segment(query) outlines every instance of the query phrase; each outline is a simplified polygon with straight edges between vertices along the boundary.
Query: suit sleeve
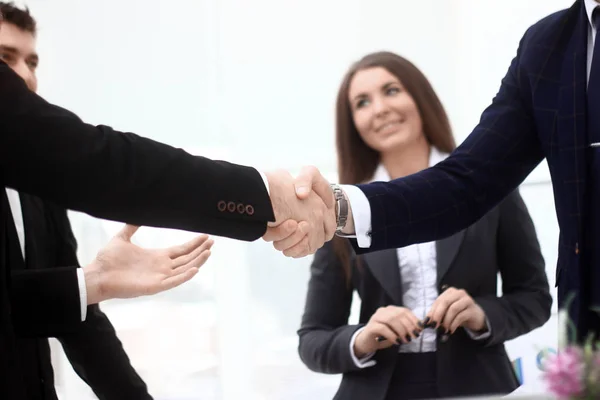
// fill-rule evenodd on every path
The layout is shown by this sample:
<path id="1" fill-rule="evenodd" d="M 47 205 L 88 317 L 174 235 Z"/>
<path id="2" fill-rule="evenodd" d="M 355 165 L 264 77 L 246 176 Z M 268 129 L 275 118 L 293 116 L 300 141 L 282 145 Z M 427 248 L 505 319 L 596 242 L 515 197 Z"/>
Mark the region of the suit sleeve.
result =
<path id="1" fill-rule="evenodd" d="M 400 248 L 411 244 L 442 239 L 470 226 L 484 215 L 516 188 L 543 159 L 543 150 L 539 141 L 532 115 L 531 90 L 528 86 L 527 73 L 522 68 L 520 61 L 521 53 L 527 39 L 527 33 L 521 41 L 517 55 L 513 60 L 491 105 L 484 111 L 476 128 L 448 158 L 435 166 L 401 179 L 358 185 L 368 198 L 371 210 L 371 247 L 362 250 L 353 240 L 357 253 L 390 248 Z"/>
<path id="2" fill-rule="evenodd" d="M 77 328 L 81 321 L 81 315 L 76 267 L 63 267 L 46 270 L 26 270 L 12 271 L 10 287 L 11 316 L 16 332 L 23 337 L 53 337 Z"/>
<path id="3" fill-rule="evenodd" d="M 142 225 L 189 230 L 249 241 L 261 237 L 266 230 L 267 222 L 275 220 L 269 196 L 259 173 L 253 168 L 192 156 L 181 150 L 129 133 L 118 132 L 106 126 L 93 126 L 85 123 L 71 113 L 48 103 L 27 88 L 24 82 L 4 62 L 0 63 L 0 181 L 6 186 L 50 200 L 65 208 L 85 212 L 96 217 Z"/>
<path id="4" fill-rule="evenodd" d="M 88 306 L 86 321 L 78 324 L 76 328 L 57 337 L 61 344 L 69 361 L 80 378 L 88 384 L 100 400 L 120 398 L 125 398 L 134 400 L 151 399 L 145 383 L 133 367 L 110 321 L 97 304 Z M 77 257 L 77 242 L 72 230 L 66 210 L 57 207 L 49 206 L 47 208 L 52 215 L 57 237 L 57 255 L 56 266 L 79 265 Z"/>
<path id="5" fill-rule="evenodd" d="M 491 327 L 491 337 L 486 340 L 486 345 L 499 344 L 525 334 L 543 325 L 550 318 L 552 301 L 543 256 L 541 252 L 534 225 L 524 202 L 519 193 L 515 191 L 499 205 L 500 214 L 497 235 L 497 252 L 499 269 L 502 279 L 502 297 L 490 296 L 480 297 L 473 299 L 483 308 Z"/>
<path id="6" fill-rule="evenodd" d="M 300 329 L 298 330 L 299 340 L 299 354 L 303 363 L 312 371 L 330 374 L 337 374 L 361 369 L 354 363 L 349 350 L 350 342 L 354 332 L 365 324 L 348 325 L 352 299 L 352 289 L 347 286 L 346 279 L 339 261 L 333 250 L 331 241 L 316 252 L 311 267 L 311 272 L 306 299 L 305 307 Z"/>

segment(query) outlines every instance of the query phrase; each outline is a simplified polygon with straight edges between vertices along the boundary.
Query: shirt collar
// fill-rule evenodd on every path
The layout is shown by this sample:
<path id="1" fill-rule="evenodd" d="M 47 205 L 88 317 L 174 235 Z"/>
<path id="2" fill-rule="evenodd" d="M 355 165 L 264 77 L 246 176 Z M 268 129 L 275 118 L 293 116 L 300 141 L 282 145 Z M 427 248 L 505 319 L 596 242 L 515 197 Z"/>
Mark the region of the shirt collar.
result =
<path id="1" fill-rule="evenodd" d="M 588 18 L 588 20 L 592 28 L 595 29 L 595 27 L 592 20 L 592 14 L 596 7 L 600 5 L 599 3 L 594 0 L 584 0 L 585 10 L 586 8 L 586 14 Z"/>
<path id="2" fill-rule="evenodd" d="M 448 155 L 447 153 L 443 153 L 433 146 L 431 146 L 429 161 L 429 167 L 433 166 L 445 159 Z M 389 174 L 383 165 L 379 164 L 375 172 L 371 181 L 390 181 L 391 179 Z"/>

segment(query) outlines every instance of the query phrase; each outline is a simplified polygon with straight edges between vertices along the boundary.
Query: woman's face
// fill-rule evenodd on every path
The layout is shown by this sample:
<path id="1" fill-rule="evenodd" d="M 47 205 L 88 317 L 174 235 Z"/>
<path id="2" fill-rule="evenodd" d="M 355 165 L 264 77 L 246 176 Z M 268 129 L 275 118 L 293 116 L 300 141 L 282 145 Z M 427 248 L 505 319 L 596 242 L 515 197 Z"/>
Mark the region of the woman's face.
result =
<path id="1" fill-rule="evenodd" d="M 412 97 L 404 88 L 400 80 L 383 67 L 373 67 L 358 71 L 351 80 L 348 94 L 354 122 L 357 129 L 364 142 L 373 149 L 382 153 L 393 151 L 414 144 L 423 138 L 422 122 L 418 108 Z"/>

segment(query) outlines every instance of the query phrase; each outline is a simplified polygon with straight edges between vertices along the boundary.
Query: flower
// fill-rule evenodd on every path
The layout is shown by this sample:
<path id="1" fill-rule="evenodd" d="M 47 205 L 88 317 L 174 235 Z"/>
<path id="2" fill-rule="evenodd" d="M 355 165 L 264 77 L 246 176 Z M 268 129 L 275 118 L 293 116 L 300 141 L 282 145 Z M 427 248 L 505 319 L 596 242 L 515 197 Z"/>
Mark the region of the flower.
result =
<path id="1" fill-rule="evenodd" d="M 569 399 L 581 396 L 585 393 L 586 373 L 587 367 L 583 356 L 583 352 L 580 348 L 573 346 L 569 346 L 564 349 L 559 350 L 556 354 L 549 355 L 544 364 L 544 370 L 543 377 L 547 384 L 550 391 L 560 399 Z M 594 364 L 600 359 L 594 356 Z"/>

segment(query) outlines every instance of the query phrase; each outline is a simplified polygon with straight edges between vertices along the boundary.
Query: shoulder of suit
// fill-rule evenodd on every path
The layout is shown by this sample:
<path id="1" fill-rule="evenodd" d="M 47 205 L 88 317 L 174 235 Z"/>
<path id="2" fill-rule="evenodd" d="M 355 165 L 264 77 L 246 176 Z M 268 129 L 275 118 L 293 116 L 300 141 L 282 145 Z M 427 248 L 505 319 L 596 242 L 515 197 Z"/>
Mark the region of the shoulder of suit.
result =
<path id="1" fill-rule="evenodd" d="M 560 25 L 565 22 L 565 17 L 568 15 L 569 9 L 563 9 L 544 17 L 528 28 L 528 29 L 523 37 L 529 40 L 539 41 L 555 35 L 560 32 Z"/>

